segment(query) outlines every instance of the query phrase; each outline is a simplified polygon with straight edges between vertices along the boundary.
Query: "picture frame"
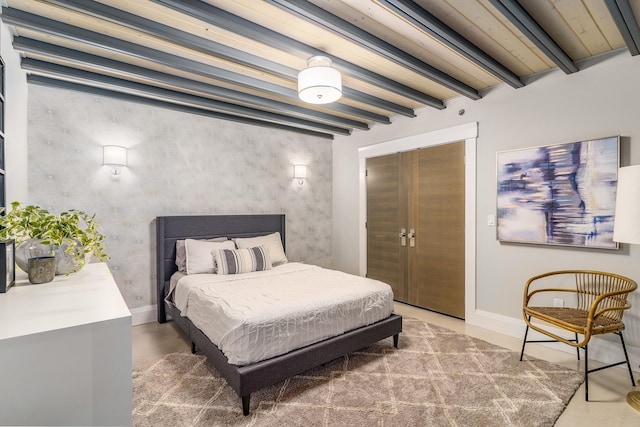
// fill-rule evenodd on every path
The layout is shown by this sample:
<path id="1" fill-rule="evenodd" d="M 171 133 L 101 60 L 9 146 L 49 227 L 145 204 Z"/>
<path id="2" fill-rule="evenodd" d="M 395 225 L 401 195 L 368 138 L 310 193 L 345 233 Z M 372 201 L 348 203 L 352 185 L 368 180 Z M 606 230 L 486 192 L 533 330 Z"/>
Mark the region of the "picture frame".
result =
<path id="1" fill-rule="evenodd" d="M 0 293 L 6 293 L 15 283 L 15 242 L 12 238 L 8 240 L 0 241 Z"/>
<path id="2" fill-rule="evenodd" d="M 496 237 L 501 242 L 568 246 L 604 249 L 619 249 L 619 244 L 613 240 L 613 230 L 618 169 L 620 162 L 620 136 L 613 136 L 590 140 L 507 151 L 497 152 L 497 194 Z"/>

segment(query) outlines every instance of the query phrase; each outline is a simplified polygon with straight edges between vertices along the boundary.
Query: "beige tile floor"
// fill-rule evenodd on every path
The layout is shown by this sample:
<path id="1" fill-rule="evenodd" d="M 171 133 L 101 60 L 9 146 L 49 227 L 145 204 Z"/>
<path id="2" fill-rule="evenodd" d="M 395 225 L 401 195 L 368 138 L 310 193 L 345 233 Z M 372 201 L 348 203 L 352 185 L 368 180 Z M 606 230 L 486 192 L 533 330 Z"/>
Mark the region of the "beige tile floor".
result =
<path id="1" fill-rule="evenodd" d="M 626 394 L 633 389 L 626 369 L 616 367 L 591 374 L 589 385 L 590 402 L 584 402 L 584 385 L 581 386 L 556 424 L 557 427 L 592 426 L 618 427 L 619 426 L 640 427 L 640 413 L 626 403 Z M 133 330 L 133 363 L 153 362 L 168 353 L 190 351 L 190 344 L 171 321 L 165 324 L 151 323 L 135 326 Z M 452 330 L 470 335 L 515 351 L 520 351 L 522 343 L 520 339 L 504 335 L 477 327 L 466 325 L 463 321 L 397 302 L 395 311 L 400 314 L 420 319 Z M 528 355 L 550 361 L 570 368 L 582 369 L 574 354 L 551 349 L 539 344 L 530 344 L 526 346 Z M 636 380 L 640 380 L 640 372 L 634 372 Z M 634 389 L 640 391 L 640 386 Z"/>

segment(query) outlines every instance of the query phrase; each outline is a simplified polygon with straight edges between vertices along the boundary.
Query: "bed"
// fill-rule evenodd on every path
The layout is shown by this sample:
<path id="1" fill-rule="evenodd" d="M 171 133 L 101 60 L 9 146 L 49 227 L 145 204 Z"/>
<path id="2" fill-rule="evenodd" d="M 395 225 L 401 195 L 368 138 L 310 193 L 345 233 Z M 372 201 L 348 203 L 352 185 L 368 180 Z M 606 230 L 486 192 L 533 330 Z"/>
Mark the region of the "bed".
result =
<path id="1" fill-rule="evenodd" d="M 192 351 L 200 350 L 223 376 L 241 399 L 243 415 L 249 415 L 251 393 L 274 384 L 389 337 L 393 337 L 394 346 L 397 347 L 399 334 L 402 330 L 402 317 L 392 313 L 387 317 L 374 323 L 351 330 L 261 361 L 244 365 L 231 363 L 222 351 L 187 317 L 183 317 L 179 309 L 172 304 L 165 303 L 165 298 L 171 290 L 171 278 L 178 269 L 175 262 L 176 252 L 176 241 L 187 239 L 210 239 L 218 237 L 239 238 L 249 238 L 278 232 L 282 241 L 282 247 L 286 248 L 284 215 L 250 215 L 162 216 L 156 218 L 157 274 L 157 301 L 158 323 L 164 323 L 170 317 L 192 342 Z"/>

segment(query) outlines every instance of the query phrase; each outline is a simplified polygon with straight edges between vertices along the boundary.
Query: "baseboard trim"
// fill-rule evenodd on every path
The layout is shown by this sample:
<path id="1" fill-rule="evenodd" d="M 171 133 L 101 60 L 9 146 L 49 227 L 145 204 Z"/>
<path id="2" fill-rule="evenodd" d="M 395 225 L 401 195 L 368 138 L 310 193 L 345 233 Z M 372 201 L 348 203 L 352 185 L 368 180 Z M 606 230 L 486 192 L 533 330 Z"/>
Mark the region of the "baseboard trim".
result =
<path id="1" fill-rule="evenodd" d="M 148 306 L 138 307 L 130 310 L 132 317 L 132 326 L 155 322 L 157 319 L 157 307 L 154 305 L 150 305 Z"/>
<path id="2" fill-rule="evenodd" d="M 522 339 L 526 328 L 523 320 L 497 314 L 476 309 L 474 314 L 465 320 L 467 324 L 476 326 L 506 335 Z M 610 334 L 605 337 L 596 337 L 594 344 L 589 346 L 589 359 L 599 361 L 606 364 L 619 362 L 625 358 L 618 338 Z M 631 346 L 625 341 L 632 369 L 637 372 L 640 364 L 640 347 Z M 540 344 L 563 352 L 575 354 L 575 349 L 567 345 L 559 343 L 540 343 Z M 530 331 L 529 338 L 534 339 L 544 339 L 545 336 L 534 331 Z M 626 365 L 619 365 L 620 368 L 626 369 Z"/>

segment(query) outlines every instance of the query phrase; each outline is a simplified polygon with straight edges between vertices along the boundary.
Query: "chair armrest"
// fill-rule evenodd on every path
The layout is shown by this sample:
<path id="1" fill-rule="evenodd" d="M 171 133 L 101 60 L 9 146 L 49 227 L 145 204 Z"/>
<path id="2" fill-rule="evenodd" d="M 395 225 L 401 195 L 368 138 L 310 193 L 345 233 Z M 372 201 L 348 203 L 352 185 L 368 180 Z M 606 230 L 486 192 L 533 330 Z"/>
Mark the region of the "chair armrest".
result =
<path id="1" fill-rule="evenodd" d="M 619 306 L 613 307 L 607 307 L 599 309 L 601 303 L 608 298 L 614 297 L 617 295 L 623 295 L 633 291 L 635 288 L 631 291 L 627 290 L 621 290 L 605 293 L 598 296 L 592 303 L 589 309 L 589 319 L 594 319 L 594 320 L 603 314 L 610 311 L 623 311 L 631 308 L 631 303 L 627 299 L 624 304 Z"/>
<path id="2" fill-rule="evenodd" d="M 544 278 L 557 275 L 571 274 L 575 272 L 571 270 L 562 270 L 560 271 L 554 271 L 541 274 L 534 276 L 527 280 L 524 290 L 525 301 L 528 294 L 529 296 L 529 289 L 532 284 L 537 281 Z M 547 288 L 550 291 L 556 288 Z M 566 291 L 566 288 L 562 288 L 562 291 Z M 544 291 L 542 288 L 540 291 Z"/>
<path id="3" fill-rule="evenodd" d="M 539 289 L 536 289 L 525 295 L 524 303 L 523 306 L 527 306 L 532 297 L 537 294 L 548 293 L 571 293 L 575 294 L 578 292 L 574 289 L 562 288 L 543 288 Z"/>
<path id="4" fill-rule="evenodd" d="M 532 296 L 539 293 L 552 292 L 565 292 L 576 293 L 576 290 L 571 288 L 542 288 L 530 291 L 530 287 L 535 284 L 535 282 L 541 279 L 553 276 L 572 274 L 575 272 L 572 270 L 561 270 L 557 271 L 553 271 L 537 275 L 530 278 L 526 283 L 524 289 L 523 307 L 527 307 Z"/>

